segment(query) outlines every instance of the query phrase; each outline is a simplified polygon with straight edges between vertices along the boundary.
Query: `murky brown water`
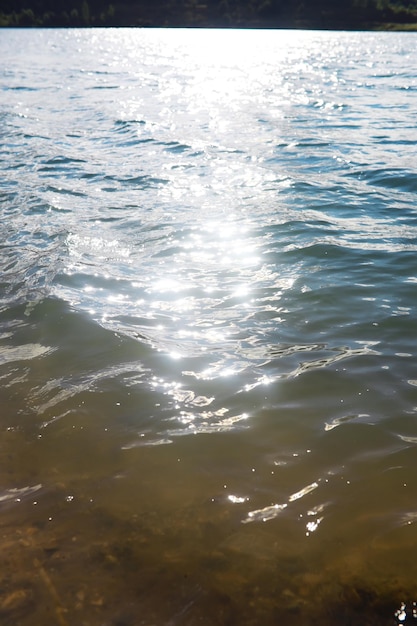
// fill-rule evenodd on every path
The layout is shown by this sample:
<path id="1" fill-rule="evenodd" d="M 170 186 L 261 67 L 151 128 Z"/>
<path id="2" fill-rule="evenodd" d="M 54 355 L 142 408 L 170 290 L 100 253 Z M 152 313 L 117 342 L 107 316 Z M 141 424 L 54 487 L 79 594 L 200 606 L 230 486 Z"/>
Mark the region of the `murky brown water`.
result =
<path id="1" fill-rule="evenodd" d="M 1 537 L 2 569 L 0 588 L 0 613 L 3 624 L 29 625 L 51 623 L 62 625 L 243 624 L 391 624 L 402 599 L 415 598 L 416 584 L 410 575 L 415 569 L 415 555 L 410 548 L 416 539 L 413 514 L 407 522 L 386 530 L 387 498 L 405 506 L 409 498 L 399 492 L 406 451 L 391 454 L 392 469 L 379 458 L 376 463 L 366 460 L 349 482 L 338 476 L 338 484 L 322 488 L 323 503 L 307 511 L 300 503 L 312 497 L 315 489 L 292 499 L 287 508 L 267 522 L 242 523 L 244 502 L 231 503 L 230 494 L 243 488 L 261 503 L 280 469 L 287 468 L 286 487 L 301 483 L 298 468 L 275 464 L 268 478 L 263 467 L 259 478 L 249 465 L 246 480 L 242 477 L 242 459 L 255 461 L 269 453 L 269 446 L 263 442 L 254 456 L 252 431 L 179 438 L 170 446 L 141 446 L 122 451 L 112 437 L 99 438 L 91 422 L 87 425 L 84 416 L 74 423 L 61 443 L 32 438 L 22 431 L 10 430 L 3 438 L 0 474 L 12 484 L 32 485 L 19 491 L 9 490 L 2 495 Z M 323 514 L 336 491 L 345 503 Z M 322 516 L 323 531 L 313 532 Z M 313 479 L 316 462 L 312 457 L 310 469 Z M 408 487 L 415 490 L 416 477 Z"/>

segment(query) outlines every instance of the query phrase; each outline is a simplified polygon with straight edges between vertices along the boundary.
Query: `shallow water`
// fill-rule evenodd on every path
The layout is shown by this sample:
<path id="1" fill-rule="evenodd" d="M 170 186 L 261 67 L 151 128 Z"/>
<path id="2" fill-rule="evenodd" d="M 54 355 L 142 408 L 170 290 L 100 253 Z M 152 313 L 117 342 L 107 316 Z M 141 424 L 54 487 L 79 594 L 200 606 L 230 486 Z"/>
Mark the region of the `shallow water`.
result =
<path id="1" fill-rule="evenodd" d="M 3 560 L 0 589 L 0 618 L 4 624 L 115 625 L 347 625 L 396 624 L 395 611 L 416 599 L 417 480 L 416 259 L 417 245 L 415 143 L 416 48 L 414 34 L 261 31 L 87 29 L 0 31 L 1 284 L 0 297 L 0 538 Z"/>

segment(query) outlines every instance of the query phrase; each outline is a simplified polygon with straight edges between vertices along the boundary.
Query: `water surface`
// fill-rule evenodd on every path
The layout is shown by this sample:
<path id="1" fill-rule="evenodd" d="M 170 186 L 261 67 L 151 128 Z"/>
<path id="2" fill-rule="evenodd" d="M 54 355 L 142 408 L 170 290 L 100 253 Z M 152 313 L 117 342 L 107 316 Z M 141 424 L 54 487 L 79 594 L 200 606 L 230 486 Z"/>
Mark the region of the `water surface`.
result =
<path id="1" fill-rule="evenodd" d="M 416 258 L 417 244 L 415 143 L 416 46 L 414 34 L 283 31 L 81 29 L 0 32 L 1 283 L 0 296 L 0 537 L 3 560 L 0 590 L 0 616 L 4 624 L 224 626 L 394 624 L 401 603 L 416 600 L 417 481 Z"/>

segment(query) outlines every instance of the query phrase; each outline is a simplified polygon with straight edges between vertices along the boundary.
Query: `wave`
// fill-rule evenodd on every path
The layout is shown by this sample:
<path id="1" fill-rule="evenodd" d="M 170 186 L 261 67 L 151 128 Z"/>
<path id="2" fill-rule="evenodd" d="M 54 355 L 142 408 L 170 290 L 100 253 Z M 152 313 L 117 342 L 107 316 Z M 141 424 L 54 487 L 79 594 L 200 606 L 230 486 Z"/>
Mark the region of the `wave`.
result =
<path id="1" fill-rule="evenodd" d="M 365 170 L 367 169 L 350 172 L 347 176 L 356 178 L 356 179 L 365 181 L 370 185 L 411 193 L 416 192 L 417 190 L 417 174 L 413 171 L 409 171 L 397 168 L 380 168 L 382 169 Z"/>

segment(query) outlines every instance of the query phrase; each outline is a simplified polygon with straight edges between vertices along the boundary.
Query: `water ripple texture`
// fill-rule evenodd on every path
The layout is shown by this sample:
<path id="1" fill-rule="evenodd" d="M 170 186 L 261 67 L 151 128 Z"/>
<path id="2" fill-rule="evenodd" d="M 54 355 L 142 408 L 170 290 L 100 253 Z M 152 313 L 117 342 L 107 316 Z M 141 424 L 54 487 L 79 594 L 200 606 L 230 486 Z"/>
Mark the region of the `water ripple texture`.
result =
<path id="1" fill-rule="evenodd" d="M 410 33 L 365 33 L 128 29 L 39 30 L 1 32 L 0 107 L 0 335 L 1 423 L 9 448 L 26 460 L 1 490 L 9 511 L 17 499 L 49 502 L 63 488 L 70 507 L 78 488 L 87 502 L 96 498 L 116 517 L 145 515 L 137 502 L 163 523 L 187 505 L 205 520 L 218 520 L 216 558 L 238 554 L 246 562 L 257 556 L 269 563 L 264 544 L 277 529 L 276 553 L 323 538 L 314 559 L 324 563 L 325 543 L 338 546 L 333 555 L 354 571 L 366 546 L 397 575 L 394 547 L 405 525 L 415 525 L 416 420 L 417 192 L 415 98 L 417 82 L 415 36 Z M 149 623 L 168 623 L 166 615 L 147 613 Z M 240 623 L 270 623 L 263 613 Z M 283 605 L 296 593 L 289 585 Z M 230 583 L 219 575 L 219 588 Z"/>

